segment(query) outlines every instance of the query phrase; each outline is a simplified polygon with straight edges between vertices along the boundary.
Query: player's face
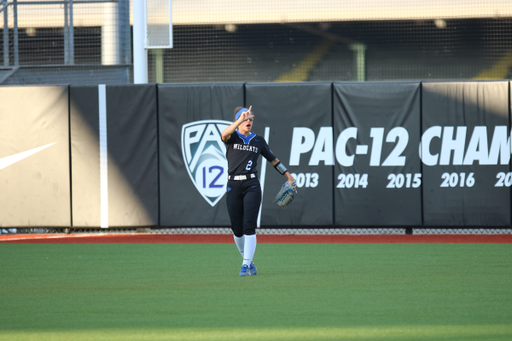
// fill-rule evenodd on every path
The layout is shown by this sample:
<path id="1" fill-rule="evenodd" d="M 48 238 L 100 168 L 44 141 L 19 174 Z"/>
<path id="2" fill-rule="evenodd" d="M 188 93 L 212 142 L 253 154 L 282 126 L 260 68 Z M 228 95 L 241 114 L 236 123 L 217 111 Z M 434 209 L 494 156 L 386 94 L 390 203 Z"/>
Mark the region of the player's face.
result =
<path id="1" fill-rule="evenodd" d="M 253 124 L 253 119 L 246 119 L 238 128 L 238 130 L 243 134 L 247 133 L 247 134 L 251 132 Z"/>

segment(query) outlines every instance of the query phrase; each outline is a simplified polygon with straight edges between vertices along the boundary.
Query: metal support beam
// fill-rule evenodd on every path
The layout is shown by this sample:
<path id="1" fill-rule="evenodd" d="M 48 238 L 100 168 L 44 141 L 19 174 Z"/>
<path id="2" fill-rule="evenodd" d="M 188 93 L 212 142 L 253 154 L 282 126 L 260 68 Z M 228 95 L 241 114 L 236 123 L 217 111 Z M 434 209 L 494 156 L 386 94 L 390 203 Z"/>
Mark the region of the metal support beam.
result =
<path id="1" fill-rule="evenodd" d="M 13 41 L 14 49 L 14 66 L 19 66 L 19 57 L 18 36 L 18 28 L 17 7 L 18 3 L 17 0 L 13 0 L 13 7 L 14 27 Z"/>
<path id="2" fill-rule="evenodd" d="M 145 0 L 133 0 L 133 47 L 134 69 L 134 84 L 143 84 L 147 83 L 147 51 L 145 47 L 146 38 L 146 11 Z"/>
<path id="3" fill-rule="evenodd" d="M 8 6 L 9 5 L 5 4 L 3 10 L 4 15 L 3 26 L 3 62 L 4 66 L 9 66 L 10 62 L 9 61 L 9 36 L 8 15 Z"/>
<path id="4" fill-rule="evenodd" d="M 69 59 L 68 64 L 73 65 L 74 63 L 74 34 L 73 13 L 73 0 L 69 0 L 68 11 L 69 11 L 69 15 L 68 36 L 68 53 Z"/>
<path id="5" fill-rule="evenodd" d="M 119 26 L 118 3 L 105 3 L 103 6 L 103 23 L 101 31 L 102 61 L 102 65 L 115 65 L 120 63 L 119 52 Z"/>
<path id="6" fill-rule="evenodd" d="M 158 84 L 164 83 L 164 60 L 163 62 L 164 50 L 162 49 L 153 49 L 149 51 L 151 51 L 154 57 L 155 69 L 155 77 L 156 83 L 160 83 Z"/>
<path id="7" fill-rule="evenodd" d="M 69 0 L 70 23 L 70 52 L 71 64 L 74 64 L 74 23 L 73 4 L 73 0 Z"/>
<path id="8" fill-rule="evenodd" d="M 23 1 L 18 3 L 18 5 L 50 5 L 61 4 L 63 5 L 69 2 L 69 0 L 58 0 L 56 1 Z M 72 2 L 74 2 L 74 4 L 82 4 L 101 3 L 116 3 L 119 1 L 117 0 L 77 0 Z M 9 3 L 6 5 L 10 5 L 13 3 Z"/>
<path id="9" fill-rule="evenodd" d="M 63 32 L 64 38 L 64 62 L 65 64 L 69 64 L 69 28 L 68 30 L 69 25 L 69 21 L 68 14 L 69 16 L 68 6 L 68 2 L 66 2 L 63 7 L 64 9 L 64 28 Z"/>
<path id="10" fill-rule="evenodd" d="M 350 49 L 355 52 L 357 81 L 362 82 L 366 81 L 366 72 L 365 74 L 366 69 L 365 56 L 366 45 L 362 43 L 357 43 L 349 45 Z"/>
<path id="11" fill-rule="evenodd" d="M 16 67 L 14 67 L 2 76 L 0 78 L 0 84 L 1 84 L 17 71 L 20 68 Z"/>
<path id="12" fill-rule="evenodd" d="M 64 5 L 64 59 L 66 65 L 74 65 L 74 38 L 73 15 L 73 0 L 68 0 Z"/>
<path id="13" fill-rule="evenodd" d="M 131 35 L 130 12 L 130 0 L 120 0 L 118 5 L 119 9 L 119 47 L 119 59 L 121 64 L 127 64 L 131 63 Z"/>

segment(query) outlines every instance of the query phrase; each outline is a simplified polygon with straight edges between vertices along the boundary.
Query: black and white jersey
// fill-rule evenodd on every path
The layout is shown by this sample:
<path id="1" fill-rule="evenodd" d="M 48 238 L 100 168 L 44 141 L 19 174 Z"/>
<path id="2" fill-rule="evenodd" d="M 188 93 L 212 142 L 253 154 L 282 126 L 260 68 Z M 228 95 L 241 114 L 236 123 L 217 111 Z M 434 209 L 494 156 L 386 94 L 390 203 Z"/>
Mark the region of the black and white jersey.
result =
<path id="1" fill-rule="evenodd" d="M 247 137 L 236 130 L 226 142 L 226 158 L 228 162 L 228 175 L 237 175 L 253 173 L 257 173 L 257 162 L 260 154 L 269 161 L 272 161 L 276 158 L 273 154 L 263 137 L 252 132 Z"/>

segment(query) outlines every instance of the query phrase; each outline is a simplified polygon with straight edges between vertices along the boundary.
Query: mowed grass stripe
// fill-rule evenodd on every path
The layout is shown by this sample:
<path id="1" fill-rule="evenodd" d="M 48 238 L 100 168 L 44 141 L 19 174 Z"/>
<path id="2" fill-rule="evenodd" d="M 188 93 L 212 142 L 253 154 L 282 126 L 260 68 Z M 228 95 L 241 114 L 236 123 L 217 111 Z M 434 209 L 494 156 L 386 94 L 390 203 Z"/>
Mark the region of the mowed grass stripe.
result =
<path id="1" fill-rule="evenodd" d="M 181 341 L 230 341 L 245 340 L 249 341 L 264 340 L 383 340 L 510 340 L 512 336 L 512 326 L 502 325 L 479 325 L 477 326 L 421 326 L 379 327 L 309 328 L 290 328 L 270 329 L 266 328 L 200 329 L 140 329 L 132 330 L 128 329 L 118 330 L 109 329 L 99 330 L 53 331 L 35 332 L 5 332 L 0 335 L 0 340 L 19 340 L 34 341 L 43 340 L 66 341 L 70 340 L 81 341 L 95 340 L 100 341 Z"/>
<path id="2" fill-rule="evenodd" d="M 0 286 L 0 340 L 28 340 L 35 337 L 39 340 L 79 339 L 80 335 L 90 339 L 121 340 L 139 339 L 143 340 L 180 339 L 187 340 L 246 339 L 250 340 L 327 339 L 391 339 L 395 338 L 420 340 L 449 339 L 480 340 L 511 339 L 512 313 L 512 247 L 508 244 L 258 244 L 255 261 L 259 271 L 256 277 L 238 278 L 241 259 L 234 245 L 222 244 L 4 244 L 0 246 Z M 152 338 L 140 338 L 147 332 Z"/>

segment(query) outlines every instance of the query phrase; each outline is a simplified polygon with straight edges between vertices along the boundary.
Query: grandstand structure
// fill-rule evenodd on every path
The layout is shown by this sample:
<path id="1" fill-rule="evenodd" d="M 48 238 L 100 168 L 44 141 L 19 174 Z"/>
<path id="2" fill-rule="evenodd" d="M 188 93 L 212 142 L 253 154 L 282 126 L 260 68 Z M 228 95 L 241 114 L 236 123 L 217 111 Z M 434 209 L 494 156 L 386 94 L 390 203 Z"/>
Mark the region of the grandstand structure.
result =
<path id="1" fill-rule="evenodd" d="M 232 0 L 172 0 L 173 49 L 148 51 L 148 81 L 159 83 L 340 81 L 361 81 L 506 79 L 512 77 L 512 6 L 508 0 L 460 0 L 447 2 L 440 0 L 375 0 L 351 1 L 321 0 L 317 1 L 265 0 L 249 3 Z M 0 85 L 33 84 L 121 84 L 133 82 L 132 34 L 133 6 L 128 0 L 0 0 Z"/>

